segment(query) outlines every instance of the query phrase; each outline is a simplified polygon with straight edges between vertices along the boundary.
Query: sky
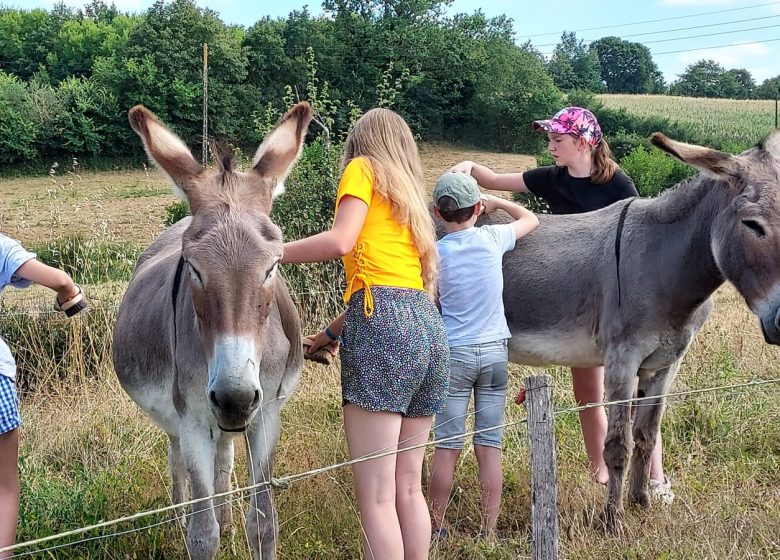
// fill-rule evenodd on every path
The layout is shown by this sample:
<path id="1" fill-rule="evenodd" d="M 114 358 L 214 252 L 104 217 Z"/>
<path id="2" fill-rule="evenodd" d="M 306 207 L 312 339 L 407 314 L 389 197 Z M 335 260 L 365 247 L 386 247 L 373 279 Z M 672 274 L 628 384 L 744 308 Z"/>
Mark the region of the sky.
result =
<path id="1" fill-rule="evenodd" d="M 713 59 L 725 68 L 745 68 L 750 71 L 757 83 L 780 74 L 780 1 L 758 0 L 560 0 L 554 1 L 504 0 L 453 0 L 446 13 L 472 13 L 479 9 L 489 18 L 504 14 L 513 19 L 517 44 L 530 40 L 542 53 L 550 54 L 563 31 L 572 31 L 587 42 L 610 35 L 647 45 L 667 82 L 674 81 L 691 64 L 702 59 Z M 322 13 L 321 0 L 218 0 L 196 0 L 199 6 L 210 8 L 218 13 L 224 22 L 248 27 L 264 16 L 286 17 L 290 11 L 307 6 L 314 15 Z M 0 5 L 29 9 L 36 7 L 50 9 L 56 0 L 0 0 Z M 152 4 L 154 0 L 112 0 L 116 7 L 125 12 L 142 12 Z M 85 4 L 84 0 L 65 0 L 66 4 L 79 8 Z"/>

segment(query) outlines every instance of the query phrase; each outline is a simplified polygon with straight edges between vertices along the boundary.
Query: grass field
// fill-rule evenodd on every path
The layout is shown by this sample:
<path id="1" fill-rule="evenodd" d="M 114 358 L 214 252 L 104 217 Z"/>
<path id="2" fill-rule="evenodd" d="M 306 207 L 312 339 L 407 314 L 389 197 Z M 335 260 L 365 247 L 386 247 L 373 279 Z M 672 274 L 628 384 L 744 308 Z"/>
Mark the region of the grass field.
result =
<path id="1" fill-rule="evenodd" d="M 636 116 L 651 117 L 662 116 L 695 129 L 703 145 L 724 145 L 748 146 L 753 145 L 775 127 L 775 102 L 771 100 L 737 100 L 648 95 L 603 94 L 596 97 L 608 108 L 621 108 Z"/>
<path id="2" fill-rule="evenodd" d="M 18 540 L 24 541 L 170 504 L 165 435 L 153 427 L 119 387 L 110 364 L 110 334 L 124 281 L 84 286 L 93 306 L 90 314 L 71 322 L 49 313 L 51 299 L 43 288 L 4 291 L 0 313 L 0 327 L 24 370 L 35 376 L 34 389 L 23 394 L 20 462 L 23 490 Z M 648 512 L 629 510 L 625 535 L 606 536 L 597 521 L 606 492 L 589 479 L 576 414 L 564 413 L 556 417 L 562 557 L 569 558 L 665 559 L 780 558 L 780 390 L 775 384 L 738 392 L 725 391 L 671 399 L 664 421 L 665 464 L 678 498 L 670 508 L 655 503 Z M 116 244 L 144 245 L 161 230 L 165 206 L 174 200 L 156 173 L 73 174 L 0 182 L 0 229 L 33 246 L 76 235 L 101 247 Z M 530 499 L 527 435 L 522 424 L 507 431 L 505 443 L 505 493 L 497 540 L 480 539 L 474 451 L 468 447 L 460 464 L 449 514 L 453 537 L 431 549 L 431 558 L 505 560 L 530 556 Z M 340 469 L 299 481 L 275 494 L 281 520 L 278 557 L 285 560 L 360 558 L 360 532 L 349 469 Z M 780 377 L 780 351 L 765 345 L 754 318 L 734 290 L 727 286 L 718 291 L 716 311 L 693 343 L 673 389 L 696 389 Z M 307 364 L 301 383 L 284 412 L 276 473 L 279 477 L 341 462 L 347 457 L 342 428 L 338 368 Z M 30 552 L 52 546 L 63 547 L 34 554 L 33 558 L 108 559 L 186 558 L 183 529 L 167 515 L 156 515 L 93 533 L 19 551 Z M 533 165 L 533 158 L 453 150 L 446 146 L 425 146 L 422 152 L 430 183 L 450 165 L 466 157 L 509 172 Z M 219 559 L 248 558 L 243 518 L 244 500 L 235 501 L 234 530 L 223 536 Z M 562 411 L 574 405 L 568 372 L 552 367 L 555 406 Z M 236 486 L 247 482 L 243 441 L 237 441 Z M 509 395 L 513 396 L 532 369 L 513 366 Z M 523 420 L 525 408 L 509 403 L 507 421 Z"/>

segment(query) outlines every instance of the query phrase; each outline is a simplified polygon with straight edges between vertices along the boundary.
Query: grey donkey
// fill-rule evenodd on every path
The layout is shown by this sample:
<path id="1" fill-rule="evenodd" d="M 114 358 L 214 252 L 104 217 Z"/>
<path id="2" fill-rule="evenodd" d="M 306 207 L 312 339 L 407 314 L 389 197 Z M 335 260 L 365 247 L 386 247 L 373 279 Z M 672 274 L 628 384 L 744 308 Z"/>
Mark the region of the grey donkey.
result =
<path id="1" fill-rule="evenodd" d="M 245 433 L 251 458 L 248 484 L 270 481 L 280 430 L 280 410 L 298 382 L 303 363 L 299 316 L 277 267 L 283 253 L 281 231 L 268 217 L 274 196 L 283 191 L 283 182 L 299 156 L 313 111 L 307 103 L 299 103 L 287 112 L 259 147 L 249 172 L 235 171 L 231 153 L 218 154 L 219 171 L 204 170 L 181 140 L 144 107 L 138 105 L 129 111 L 130 124 L 142 139 L 148 155 L 187 201 L 193 214 L 161 233 L 141 256 L 120 307 L 113 335 L 113 363 L 122 386 L 157 426 L 169 434 L 169 462 L 175 504 L 184 501 L 187 481 L 194 500 L 229 491 L 234 456 L 233 437 Z M 218 551 L 220 532 L 232 523 L 230 496 L 195 503 L 189 521 L 186 547 L 193 560 L 212 559 Z M 277 519 L 270 486 L 263 486 L 252 496 L 246 518 L 249 538 L 256 558 L 274 559 Z"/>
<path id="2" fill-rule="evenodd" d="M 608 529 L 620 528 L 624 478 L 631 459 L 629 500 L 647 508 L 650 457 L 660 425 L 665 395 L 691 342 L 713 309 L 712 293 L 727 280 L 735 286 L 758 319 L 767 343 L 780 344 L 780 129 L 738 156 L 672 140 L 659 133 L 651 139 L 656 146 L 701 171 L 699 175 L 656 198 L 622 200 L 604 209 L 580 215 L 541 216 L 539 230 L 521 239 L 504 260 L 504 308 L 512 337 L 509 343 L 510 361 L 530 365 L 557 364 L 572 367 L 604 366 L 607 401 L 630 399 L 638 378 L 639 394 L 653 398 L 639 407 L 632 425 L 629 405 L 611 405 L 604 453 L 609 472 L 608 495 L 604 518 Z"/>

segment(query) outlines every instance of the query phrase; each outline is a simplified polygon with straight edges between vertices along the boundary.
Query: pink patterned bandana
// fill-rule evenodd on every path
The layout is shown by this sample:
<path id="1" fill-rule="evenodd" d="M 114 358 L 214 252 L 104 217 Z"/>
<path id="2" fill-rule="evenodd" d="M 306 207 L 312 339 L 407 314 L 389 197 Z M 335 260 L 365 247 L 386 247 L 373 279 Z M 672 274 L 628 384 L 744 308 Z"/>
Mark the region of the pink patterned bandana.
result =
<path id="1" fill-rule="evenodd" d="M 578 107 L 567 107 L 555 114 L 551 119 L 534 121 L 531 127 L 536 131 L 540 131 L 564 134 L 572 134 L 583 139 L 591 145 L 595 146 L 602 140 L 603 136 L 599 123 L 593 113 L 586 109 Z"/>

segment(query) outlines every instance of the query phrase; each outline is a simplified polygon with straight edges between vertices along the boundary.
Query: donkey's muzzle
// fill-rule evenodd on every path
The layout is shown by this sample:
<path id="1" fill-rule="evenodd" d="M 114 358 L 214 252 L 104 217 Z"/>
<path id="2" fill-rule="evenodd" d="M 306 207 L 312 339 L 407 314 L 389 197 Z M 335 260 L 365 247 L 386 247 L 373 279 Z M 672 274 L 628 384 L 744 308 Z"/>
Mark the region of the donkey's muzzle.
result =
<path id="1" fill-rule="evenodd" d="M 224 431 L 241 431 L 245 430 L 261 403 L 262 397 L 261 392 L 257 389 L 253 391 L 223 391 L 213 390 L 209 391 L 209 401 L 212 411 L 216 418 L 220 428 Z"/>
<path id="2" fill-rule="evenodd" d="M 780 345 L 780 309 L 776 308 L 771 311 L 764 314 L 760 317 L 760 325 L 765 341 L 770 344 Z"/>

